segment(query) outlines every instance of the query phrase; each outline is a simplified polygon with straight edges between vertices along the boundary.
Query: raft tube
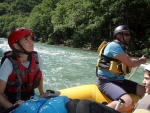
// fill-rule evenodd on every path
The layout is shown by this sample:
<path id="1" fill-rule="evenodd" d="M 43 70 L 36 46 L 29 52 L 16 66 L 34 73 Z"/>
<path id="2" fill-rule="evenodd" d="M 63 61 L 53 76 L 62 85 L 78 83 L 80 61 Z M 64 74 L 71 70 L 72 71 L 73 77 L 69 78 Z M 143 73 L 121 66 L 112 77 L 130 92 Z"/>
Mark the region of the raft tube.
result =
<path id="1" fill-rule="evenodd" d="M 73 99 L 77 99 L 84 100 L 84 99 L 93 100 L 100 103 L 105 104 L 103 103 L 108 103 L 112 102 L 112 100 L 108 98 L 105 94 L 100 91 L 99 90 L 96 84 L 90 84 L 88 85 L 84 85 L 73 87 L 60 90 L 58 91 L 60 91 L 60 95 L 69 97 L 69 98 Z M 137 103 L 137 102 L 140 98 L 141 97 L 133 94 L 129 94 L 132 98 L 135 104 Z M 132 113 L 131 111 L 127 113 Z M 138 113 L 137 111 L 136 113 Z M 144 113 L 143 111 L 142 113 Z"/>

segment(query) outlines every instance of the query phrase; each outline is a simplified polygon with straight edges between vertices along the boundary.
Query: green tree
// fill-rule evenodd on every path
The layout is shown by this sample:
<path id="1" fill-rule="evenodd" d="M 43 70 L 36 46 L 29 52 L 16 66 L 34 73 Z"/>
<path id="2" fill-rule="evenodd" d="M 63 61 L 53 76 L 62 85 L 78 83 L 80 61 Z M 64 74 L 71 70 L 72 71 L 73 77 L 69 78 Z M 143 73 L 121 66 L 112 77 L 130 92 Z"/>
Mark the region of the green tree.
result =
<path id="1" fill-rule="evenodd" d="M 150 9 L 150 4 L 149 0 L 140 0 L 142 1 L 136 0 L 25 0 L 27 1 L 19 0 L 1 0 L 0 5 L 0 30 L 1 36 L 7 36 L 11 30 L 15 29 L 16 27 L 20 27 L 24 26 L 30 28 L 34 33 L 37 41 L 44 42 L 52 44 L 63 44 L 74 47 L 89 47 L 92 49 L 96 50 L 101 42 L 104 40 L 112 41 L 113 37 L 113 32 L 114 28 L 121 24 L 125 24 L 129 26 L 130 29 L 134 31 L 132 41 L 130 45 L 129 45 L 132 52 L 136 53 L 141 52 L 149 51 L 150 45 L 150 25 L 149 21 Z"/>
<path id="2" fill-rule="evenodd" d="M 35 39 L 38 41 L 43 42 L 47 42 L 50 43 L 51 42 L 50 39 L 48 38 L 51 37 L 53 34 L 53 25 L 51 23 L 51 12 L 55 7 L 55 5 L 57 1 L 55 0 L 56 1 L 50 0 L 52 1 L 46 0 L 42 0 L 44 1 L 40 4 L 34 7 L 33 11 L 31 12 L 30 17 L 29 17 L 27 22 L 26 25 L 27 26 L 33 30 L 37 38 Z M 50 42 L 49 42 L 48 42 L 49 40 Z"/>

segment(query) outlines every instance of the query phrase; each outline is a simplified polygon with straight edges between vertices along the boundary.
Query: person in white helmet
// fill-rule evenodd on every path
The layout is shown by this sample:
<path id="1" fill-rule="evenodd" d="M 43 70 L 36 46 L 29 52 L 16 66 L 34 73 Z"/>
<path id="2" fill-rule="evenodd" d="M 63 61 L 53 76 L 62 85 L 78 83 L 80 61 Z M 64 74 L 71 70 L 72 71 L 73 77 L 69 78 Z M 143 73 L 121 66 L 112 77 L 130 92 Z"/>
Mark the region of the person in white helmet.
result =
<path id="1" fill-rule="evenodd" d="M 143 98 L 140 99 L 135 107 L 135 112 L 133 113 L 135 113 L 139 110 L 140 111 L 141 110 L 145 110 L 146 112 L 146 110 L 150 112 L 150 64 L 147 66 L 146 67 L 144 70 L 144 78 L 142 83 L 144 84 L 145 88 L 145 92 L 146 92 Z"/>

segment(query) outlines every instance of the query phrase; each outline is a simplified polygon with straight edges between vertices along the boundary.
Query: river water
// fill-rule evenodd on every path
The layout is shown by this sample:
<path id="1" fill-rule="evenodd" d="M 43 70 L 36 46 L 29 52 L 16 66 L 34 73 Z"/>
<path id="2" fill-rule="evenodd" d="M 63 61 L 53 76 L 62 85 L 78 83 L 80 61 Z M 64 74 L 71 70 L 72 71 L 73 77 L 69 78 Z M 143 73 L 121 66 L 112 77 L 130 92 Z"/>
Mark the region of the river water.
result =
<path id="1" fill-rule="evenodd" d="M 80 49 L 72 48 L 61 46 L 56 46 L 39 43 L 35 43 L 35 51 L 38 51 L 41 56 L 43 60 L 44 66 L 43 74 L 44 78 L 44 90 L 50 89 L 57 90 L 75 86 L 87 84 L 91 84 L 96 82 L 96 78 L 97 78 L 95 74 L 95 69 L 98 56 L 98 53 L 93 51 L 89 51 Z M 140 66 L 134 75 L 131 80 L 135 81 L 141 84 L 142 83 L 143 75 L 143 71 L 144 67 L 150 63 L 150 60 L 147 60 L 149 61 L 145 64 Z M 2 56 L 2 54 L 5 50 L 9 50 L 8 44 L 6 39 L 0 39 L 1 40 L 5 42 L 4 44 L 0 42 L 0 56 Z M 130 74 L 126 76 L 127 79 L 130 75 Z M 135 68 L 131 69 L 134 70 Z"/>

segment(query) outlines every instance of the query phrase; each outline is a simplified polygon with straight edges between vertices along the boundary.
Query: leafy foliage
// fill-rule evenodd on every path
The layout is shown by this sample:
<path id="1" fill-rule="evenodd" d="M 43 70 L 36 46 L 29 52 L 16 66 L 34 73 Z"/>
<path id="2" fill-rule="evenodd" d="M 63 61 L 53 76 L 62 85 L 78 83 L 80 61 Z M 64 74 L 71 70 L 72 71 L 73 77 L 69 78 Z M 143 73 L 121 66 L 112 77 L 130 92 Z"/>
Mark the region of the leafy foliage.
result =
<path id="1" fill-rule="evenodd" d="M 19 0 L 1 0 L 0 5 L 0 28 L 1 36 L 7 37 L 10 31 L 18 27 L 22 27 L 22 26 L 30 28 L 34 32 L 35 36 L 35 40 L 38 41 L 51 44 L 62 44 L 73 47 L 89 47 L 92 49 L 96 50 L 101 42 L 104 40 L 112 41 L 113 37 L 113 31 L 116 26 L 123 24 L 128 25 L 130 29 L 134 31 L 132 42 L 129 46 L 132 53 L 149 51 L 150 45 L 150 25 L 149 21 L 150 9 L 150 4 L 149 0 L 25 0 L 27 1 Z"/>

